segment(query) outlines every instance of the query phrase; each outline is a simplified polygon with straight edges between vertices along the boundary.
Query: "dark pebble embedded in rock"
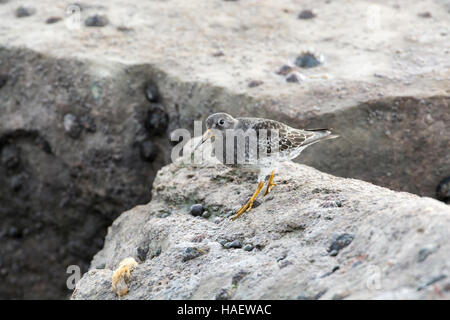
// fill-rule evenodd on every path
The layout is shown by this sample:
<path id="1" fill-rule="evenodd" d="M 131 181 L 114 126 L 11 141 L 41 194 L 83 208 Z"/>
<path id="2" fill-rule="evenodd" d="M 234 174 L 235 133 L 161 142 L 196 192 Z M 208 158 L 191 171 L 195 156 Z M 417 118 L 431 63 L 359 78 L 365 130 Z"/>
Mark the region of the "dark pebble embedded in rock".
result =
<path id="1" fill-rule="evenodd" d="M 109 22 L 106 16 L 102 15 L 95 14 L 95 15 L 88 17 L 85 21 L 85 25 L 89 27 L 102 27 L 106 26 Z"/>
<path id="2" fill-rule="evenodd" d="M 62 20 L 62 18 L 60 17 L 49 17 L 46 21 L 47 24 L 53 24 L 58 22 Z"/>
<path id="3" fill-rule="evenodd" d="M 8 76 L 6 75 L 0 74 L 0 89 L 5 86 L 8 80 Z"/>
<path id="4" fill-rule="evenodd" d="M 64 116 L 64 128 L 66 132 L 70 137 L 74 139 L 78 138 L 81 133 L 82 128 L 78 119 L 75 115 L 69 113 Z"/>
<path id="5" fill-rule="evenodd" d="M 299 19 L 305 20 L 307 19 L 311 19 L 315 17 L 316 16 L 313 12 L 312 10 L 303 10 L 299 13 L 298 18 Z"/>
<path id="6" fill-rule="evenodd" d="M 157 148 L 155 144 L 152 141 L 148 140 L 144 140 L 146 141 L 142 141 L 140 145 L 140 154 L 143 160 L 150 162 L 154 161 L 157 155 Z"/>
<path id="7" fill-rule="evenodd" d="M 304 53 L 296 58 L 295 65 L 302 68 L 312 68 L 317 66 L 321 63 L 317 57 L 314 54 L 310 53 Z"/>
<path id="8" fill-rule="evenodd" d="M 220 57 L 226 55 L 221 51 L 219 51 L 212 54 L 214 55 L 212 56 L 216 57 Z"/>
<path id="9" fill-rule="evenodd" d="M 422 262 L 427 259 L 428 256 L 434 252 L 434 250 L 427 248 L 423 248 L 419 250 L 418 255 L 417 261 L 420 262 Z"/>
<path id="10" fill-rule="evenodd" d="M 183 259 L 182 257 L 183 262 L 185 262 L 196 258 L 206 253 L 206 251 L 207 250 L 198 248 L 192 247 L 187 247 L 183 253 Z"/>
<path id="11" fill-rule="evenodd" d="M 283 65 L 276 73 L 280 75 L 287 75 L 295 70 L 290 66 L 288 65 Z"/>
<path id="12" fill-rule="evenodd" d="M 249 88 L 253 88 L 259 86 L 263 84 L 263 81 L 255 80 L 251 81 L 250 81 L 248 85 Z"/>
<path id="13" fill-rule="evenodd" d="M 438 185 L 436 189 L 436 196 L 438 200 L 448 203 L 450 203 L 450 176 L 441 180 Z"/>
<path id="14" fill-rule="evenodd" d="M 147 254 L 149 250 L 148 246 L 141 246 L 137 248 L 137 257 L 138 257 L 140 261 L 144 262 L 146 260 Z"/>
<path id="15" fill-rule="evenodd" d="M 287 257 L 287 253 L 285 252 L 283 253 L 279 256 L 276 258 L 277 263 L 278 262 L 283 260 Z"/>
<path id="16" fill-rule="evenodd" d="M 195 204 L 191 206 L 190 210 L 190 214 L 194 216 L 198 216 L 202 215 L 203 211 L 204 211 L 203 206 L 202 204 Z"/>
<path id="17" fill-rule="evenodd" d="M 338 266 L 334 266 L 332 270 L 322 275 L 321 278 L 325 278 L 325 277 L 329 276 L 341 268 Z"/>
<path id="18" fill-rule="evenodd" d="M 234 241 L 226 243 L 224 246 L 224 247 L 228 249 L 231 248 L 240 248 L 242 247 L 242 243 L 238 240 L 234 240 Z"/>
<path id="19" fill-rule="evenodd" d="M 418 14 L 419 17 L 426 18 L 431 18 L 432 16 L 430 12 L 422 12 Z"/>
<path id="20" fill-rule="evenodd" d="M 18 7 L 15 12 L 16 17 L 20 18 L 27 17 L 28 17 L 34 14 L 37 11 L 33 8 L 25 7 L 20 6 L 22 7 Z"/>
<path id="21" fill-rule="evenodd" d="M 353 241 L 354 237 L 354 236 L 350 234 L 345 233 L 336 237 L 330 246 L 329 245 L 328 251 L 330 254 L 330 256 L 336 256 L 339 252 L 342 249 L 346 247 Z"/>
<path id="22" fill-rule="evenodd" d="M 299 79 L 296 74 L 292 74 L 286 78 L 286 81 L 290 83 L 298 83 L 300 82 Z"/>
<path id="23" fill-rule="evenodd" d="M 155 107 L 148 111 L 144 124 L 147 131 L 152 135 L 160 135 L 164 133 L 168 125 L 169 119 L 167 113 L 160 107 Z"/>
<path id="24" fill-rule="evenodd" d="M 159 102 L 160 98 L 159 92 L 157 87 L 156 85 L 152 83 L 148 83 L 145 88 L 145 94 L 148 101 L 152 103 L 156 103 Z"/>
<path id="25" fill-rule="evenodd" d="M 8 169 L 14 169 L 18 167 L 20 163 L 20 149 L 14 145 L 5 145 L 1 150 L 1 161 L 2 165 Z"/>

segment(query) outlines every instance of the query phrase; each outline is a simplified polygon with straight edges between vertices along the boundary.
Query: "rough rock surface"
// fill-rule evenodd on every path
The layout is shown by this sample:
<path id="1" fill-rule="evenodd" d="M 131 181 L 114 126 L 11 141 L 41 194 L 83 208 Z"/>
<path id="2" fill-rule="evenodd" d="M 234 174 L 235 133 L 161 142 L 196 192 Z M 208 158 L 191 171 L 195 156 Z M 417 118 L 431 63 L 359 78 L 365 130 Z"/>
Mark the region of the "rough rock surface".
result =
<path id="1" fill-rule="evenodd" d="M 160 170 L 155 180 L 151 202 L 123 213 L 109 229 L 104 248 L 93 259 L 90 269 L 77 284 L 71 299 L 118 299 L 111 291 L 111 273 L 125 257 L 133 257 L 140 263 L 133 272 L 128 294 L 122 299 L 379 299 L 448 299 L 450 295 L 450 242 L 450 207 L 436 200 L 390 190 L 357 180 L 335 177 L 306 166 L 289 162 L 283 165 L 275 179 L 278 186 L 252 210 L 232 222 L 229 215 L 248 199 L 255 187 L 256 176 L 220 165 L 192 166 L 176 162 Z M 200 203 L 211 213 L 209 217 L 193 216 L 189 212 L 193 203 Z"/>
<path id="2" fill-rule="evenodd" d="M 192 120 L 201 120 L 211 112 L 225 111 L 237 116 L 256 116 L 277 119 L 299 127 L 333 127 L 343 137 L 337 142 L 307 150 L 299 161 L 335 175 L 362 179 L 392 188 L 435 197 L 436 185 L 450 174 L 449 40 L 449 2 L 440 0 L 411 1 L 348 1 L 345 6 L 337 1 L 205 1 L 109 1 L 69 2 L 48 0 L 24 1 L 0 1 L 0 241 L 0 298 L 62 298 L 69 293 L 65 284 L 67 266 L 74 264 L 85 270 L 91 257 L 102 245 L 106 228 L 121 211 L 149 201 L 151 184 L 157 170 L 169 161 L 169 133 L 180 126 L 192 130 Z M 315 13 L 310 19 L 298 19 L 303 10 Z M 315 52 L 314 57 L 302 54 L 310 49 Z"/>

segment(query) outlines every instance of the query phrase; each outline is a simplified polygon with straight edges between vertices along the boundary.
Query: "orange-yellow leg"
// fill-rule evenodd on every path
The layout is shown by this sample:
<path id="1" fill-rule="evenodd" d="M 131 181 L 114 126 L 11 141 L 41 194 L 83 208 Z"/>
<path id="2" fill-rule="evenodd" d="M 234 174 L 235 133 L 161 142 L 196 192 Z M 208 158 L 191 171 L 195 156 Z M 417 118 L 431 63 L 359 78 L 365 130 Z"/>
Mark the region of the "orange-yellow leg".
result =
<path id="1" fill-rule="evenodd" d="M 269 178 L 266 189 L 263 195 L 263 197 L 267 195 L 272 189 L 275 185 L 276 187 L 276 183 L 273 183 L 274 176 L 275 172 L 275 170 L 273 170 Z"/>
<path id="2" fill-rule="evenodd" d="M 255 200 L 262 189 L 264 185 L 264 182 L 262 181 L 258 183 L 258 186 L 254 194 L 253 195 L 245 205 L 240 208 L 237 212 L 232 218 L 232 220 L 233 220 L 237 219 L 240 215 L 246 211 L 250 211 L 252 207 Z"/>

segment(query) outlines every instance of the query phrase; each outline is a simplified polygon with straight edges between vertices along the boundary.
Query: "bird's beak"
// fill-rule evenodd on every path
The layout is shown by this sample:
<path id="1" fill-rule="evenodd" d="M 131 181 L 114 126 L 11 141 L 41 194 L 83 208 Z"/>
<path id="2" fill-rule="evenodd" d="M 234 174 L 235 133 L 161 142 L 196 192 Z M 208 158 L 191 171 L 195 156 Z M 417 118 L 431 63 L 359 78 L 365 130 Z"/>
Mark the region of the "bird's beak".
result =
<path id="1" fill-rule="evenodd" d="M 214 136 L 211 129 L 207 129 L 207 130 L 202 137 L 201 141 L 199 141 L 199 143 L 194 147 L 194 151 L 201 145 L 206 141 L 211 138 L 214 137 Z"/>

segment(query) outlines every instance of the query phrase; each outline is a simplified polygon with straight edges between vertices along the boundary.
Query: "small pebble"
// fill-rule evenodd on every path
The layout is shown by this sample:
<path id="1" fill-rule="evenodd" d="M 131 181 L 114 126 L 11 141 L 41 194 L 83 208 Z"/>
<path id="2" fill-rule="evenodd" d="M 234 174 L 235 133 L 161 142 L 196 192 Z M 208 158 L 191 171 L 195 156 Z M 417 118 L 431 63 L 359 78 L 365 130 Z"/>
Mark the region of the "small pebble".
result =
<path id="1" fill-rule="evenodd" d="M 95 15 L 88 17 L 85 21 L 85 26 L 90 27 L 103 27 L 107 25 L 109 21 L 108 20 L 106 16 L 102 15 L 95 14 Z"/>
<path id="2" fill-rule="evenodd" d="M 350 234 L 345 233 L 336 237 L 335 239 L 329 247 L 328 250 L 330 256 L 336 256 L 339 252 L 342 249 L 346 247 L 353 241 L 354 237 L 354 236 Z"/>
<path id="3" fill-rule="evenodd" d="M 28 17 L 34 14 L 37 11 L 33 8 L 24 7 L 20 6 L 22 7 L 18 7 L 15 12 L 16 17 L 20 18 L 27 17 Z"/>
<path id="4" fill-rule="evenodd" d="M 202 215 L 203 211 L 204 211 L 203 206 L 202 204 L 195 204 L 191 206 L 190 210 L 190 214 L 194 216 L 198 216 Z"/>
<path id="5" fill-rule="evenodd" d="M 222 51 L 218 51 L 212 54 L 214 55 L 212 56 L 216 57 L 220 57 L 225 55 Z"/>
<path id="6" fill-rule="evenodd" d="M 427 248 L 423 248 L 419 250 L 418 255 L 417 261 L 420 262 L 422 262 L 426 260 L 428 256 L 434 252 L 434 250 Z"/>
<path id="7" fill-rule="evenodd" d="M 278 262 L 283 260 L 287 257 L 287 253 L 286 252 L 282 254 L 276 258 L 277 263 Z"/>
<path id="8" fill-rule="evenodd" d="M 253 80 L 249 82 L 248 86 L 249 88 L 253 88 L 259 86 L 263 84 L 263 81 L 255 80 Z"/>
<path id="9" fill-rule="evenodd" d="M 241 242 L 239 240 L 235 240 L 227 243 L 223 246 L 228 249 L 231 248 L 241 248 L 242 246 Z"/>
<path id="10" fill-rule="evenodd" d="M 298 18 L 299 19 L 305 20 L 307 19 L 311 19 L 315 17 L 316 16 L 313 12 L 312 10 L 303 10 L 299 13 Z"/>
<path id="11" fill-rule="evenodd" d="M 254 247 L 252 247 L 254 246 L 250 244 L 246 244 L 245 246 L 244 244 L 243 250 L 248 251 L 252 251 Z"/>
<path id="12" fill-rule="evenodd" d="M 287 82 L 292 83 L 298 83 L 300 82 L 299 79 L 295 73 L 293 73 L 287 77 L 286 80 Z"/>
<path id="13" fill-rule="evenodd" d="M 281 67 L 276 73 L 280 75 L 287 75 L 295 70 L 290 66 L 288 65 L 285 65 Z"/>
<path id="14" fill-rule="evenodd" d="M 424 18 L 431 18 L 432 16 L 430 12 L 422 12 L 418 14 L 419 17 Z"/>
<path id="15" fill-rule="evenodd" d="M 141 246 L 137 248 L 137 256 L 141 262 L 144 262 L 146 260 L 147 254 L 149 250 L 150 249 L 146 246 Z"/>
<path id="16" fill-rule="evenodd" d="M 50 17 L 46 20 L 46 24 L 53 24 L 58 22 L 62 20 L 62 18 L 60 17 Z"/>
<path id="17" fill-rule="evenodd" d="M 312 68 L 317 66 L 321 63 L 319 59 L 312 53 L 307 52 L 297 57 L 295 63 L 298 67 L 305 68 Z"/>
<path id="18" fill-rule="evenodd" d="M 208 250 L 193 247 L 190 247 L 186 248 L 183 254 L 182 261 L 185 262 L 196 258 L 206 253 L 207 251 Z"/>

